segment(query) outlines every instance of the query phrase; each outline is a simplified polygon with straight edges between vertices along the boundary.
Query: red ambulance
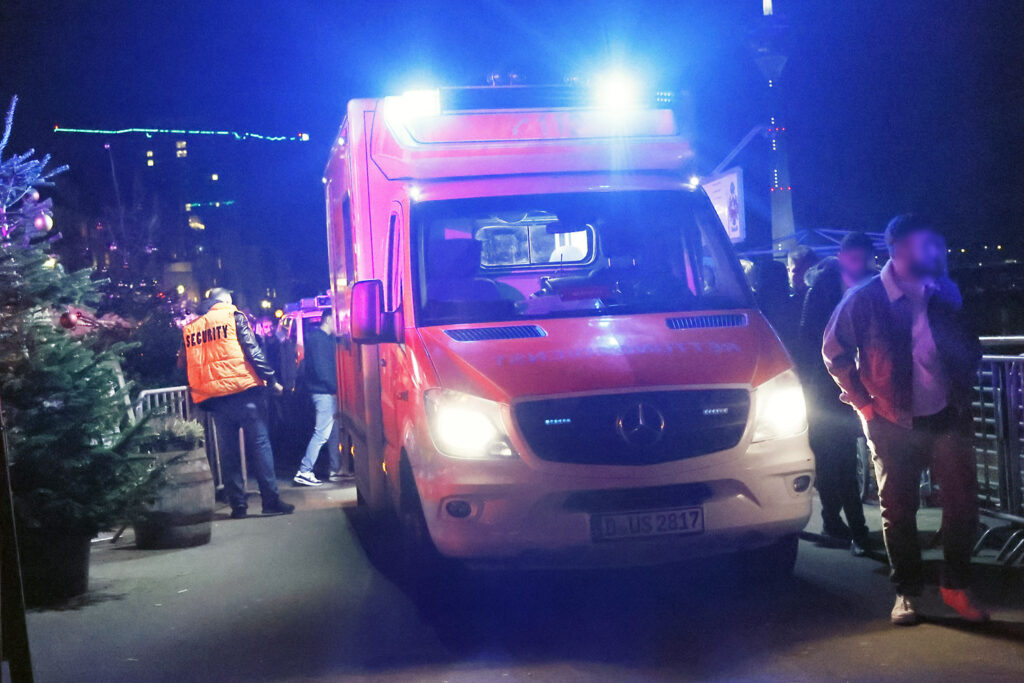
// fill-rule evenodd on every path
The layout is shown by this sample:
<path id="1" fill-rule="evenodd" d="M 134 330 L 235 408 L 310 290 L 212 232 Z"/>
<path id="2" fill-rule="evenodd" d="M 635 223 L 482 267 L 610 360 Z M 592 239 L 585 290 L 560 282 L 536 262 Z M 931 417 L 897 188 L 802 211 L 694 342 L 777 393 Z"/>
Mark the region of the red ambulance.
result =
<path id="1" fill-rule="evenodd" d="M 797 535 L 809 520 L 814 464 L 807 442 L 804 397 L 786 350 L 756 307 L 728 238 L 707 196 L 682 176 L 693 152 L 665 97 L 599 97 L 584 88 L 497 87 L 414 91 L 398 96 L 350 101 L 325 173 L 332 294 L 339 333 L 339 411 L 354 459 L 360 502 L 375 510 L 397 512 L 406 546 L 473 563 L 519 566 L 603 566 L 651 564 L 742 552 L 768 571 L 791 572 L 796 557 Z"/>

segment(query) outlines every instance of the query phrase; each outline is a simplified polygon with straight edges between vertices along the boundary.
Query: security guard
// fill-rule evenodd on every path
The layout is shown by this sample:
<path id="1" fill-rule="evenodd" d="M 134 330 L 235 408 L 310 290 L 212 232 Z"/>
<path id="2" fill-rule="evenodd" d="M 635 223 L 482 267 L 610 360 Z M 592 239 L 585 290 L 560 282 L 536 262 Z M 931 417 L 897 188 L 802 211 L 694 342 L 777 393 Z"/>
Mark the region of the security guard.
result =
<path id="1" fill-rule="evenodd" d="M 231 517 L 238 520 L 248 515 L 237 430 L 243 427 L 254 449 L 252 460 L 262 499 L 263 515 L 291 514 L 295 507 L 280 500 L 274 469 L 273 456 L 265 418 L 264 387 L 268 384 L 275 393 L 281 393 L 282 388 L 257 341 L 246 316 L 233 305 L 231 291 L 221 288 L 213 288 L 204 302 L 205 314 L 184 326 L 183 337 L 188 380 L 194 402 L 212 413 L 216 427 L 225 494 L 232 509 Z"/>

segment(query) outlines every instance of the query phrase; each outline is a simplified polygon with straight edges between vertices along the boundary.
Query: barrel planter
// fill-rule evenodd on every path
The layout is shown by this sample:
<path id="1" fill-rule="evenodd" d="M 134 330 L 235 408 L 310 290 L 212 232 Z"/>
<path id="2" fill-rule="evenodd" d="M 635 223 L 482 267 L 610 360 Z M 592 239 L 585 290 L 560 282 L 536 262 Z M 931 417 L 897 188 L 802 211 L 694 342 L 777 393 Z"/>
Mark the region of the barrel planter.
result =
<path id="1" fill-rule="evenodd" d="M 26 603 L 31 606 L 53 605 L 82 594 L 88 590 L 89 570 L 89 557 L 92 535 L 69 535 L 30 529 L 22 529 L 17 533 L 25 598 Z"/>
<path id="2" fill-rule="evenodd" d="M 212 473 L 203 446 L 187 451 L 172 451 L 156 454 L 166 467 L 165 481 L 156 498 L 133 522 L 137 547 L 141 549 L 162 549 L 192 547 L 210 542 L 215 501 L 215 489 Z"/>

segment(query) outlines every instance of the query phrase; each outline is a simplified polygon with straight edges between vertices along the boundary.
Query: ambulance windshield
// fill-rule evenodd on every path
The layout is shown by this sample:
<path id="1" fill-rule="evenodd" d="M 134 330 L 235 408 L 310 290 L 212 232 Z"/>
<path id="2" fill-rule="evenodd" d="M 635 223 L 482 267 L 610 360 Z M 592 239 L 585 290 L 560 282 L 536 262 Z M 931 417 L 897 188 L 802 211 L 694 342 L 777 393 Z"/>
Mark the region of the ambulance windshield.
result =
<path id="1" fill-rule="evenodd" d="M 414 207 L 418 316 L 421 326 L 575 316 L 738 308 L 750 306 L 748 288 L 718 218 L 704 196 L 678 191 L 630 191 L 496 197 L 424 202 Z"/>

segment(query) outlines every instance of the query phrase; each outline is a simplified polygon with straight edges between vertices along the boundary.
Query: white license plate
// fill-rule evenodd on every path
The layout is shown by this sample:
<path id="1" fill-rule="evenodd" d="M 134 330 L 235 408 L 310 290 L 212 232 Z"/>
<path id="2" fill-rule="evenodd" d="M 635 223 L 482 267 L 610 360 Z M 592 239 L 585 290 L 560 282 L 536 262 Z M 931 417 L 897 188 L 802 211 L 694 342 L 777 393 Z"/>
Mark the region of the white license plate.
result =
<path id="1" fill-rule="evenodd" d="M 701 534 L 704 530 L 704 517 L 702 507 L 687 507 L 672 509 L 609 514 L 596 514 L 591 516 L 591 533 L 593 541 L 608 541 L 674 535 Z"/>

